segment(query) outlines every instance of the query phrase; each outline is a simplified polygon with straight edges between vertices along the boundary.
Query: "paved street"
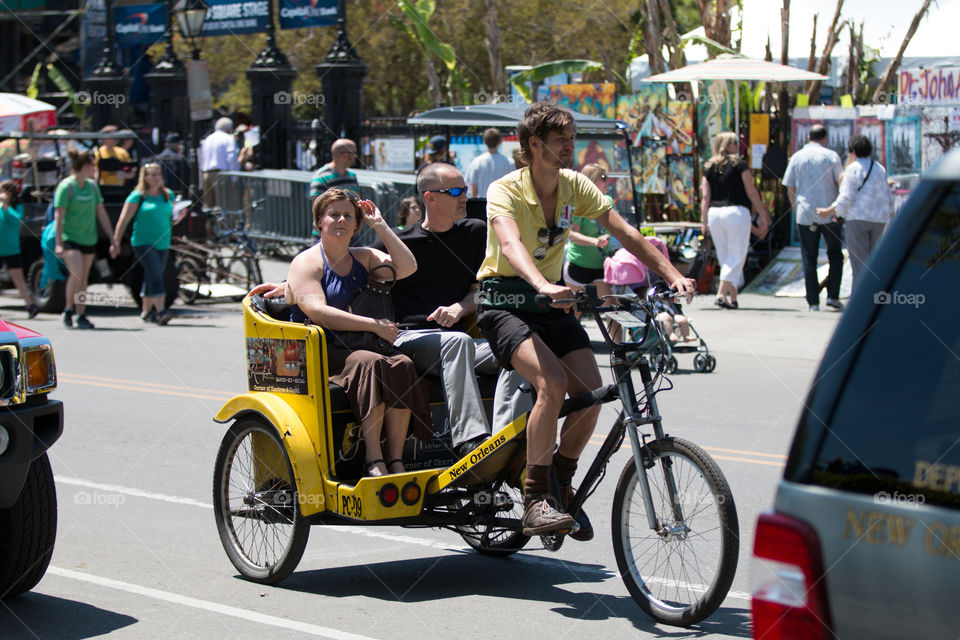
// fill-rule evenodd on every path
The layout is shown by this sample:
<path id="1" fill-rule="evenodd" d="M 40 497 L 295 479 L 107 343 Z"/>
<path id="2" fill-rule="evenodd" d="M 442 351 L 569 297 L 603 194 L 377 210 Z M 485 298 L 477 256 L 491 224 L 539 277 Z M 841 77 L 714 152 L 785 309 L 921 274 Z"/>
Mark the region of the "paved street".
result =
<path id="1" fill-rule="evenodd" d="M 143 326 L 133 308 L 96 308 L 91 315 L 96 332 L 66 331 L 55 316 L 42 315 L 30 323 L 10 290 L 0 295 L 0 314 L 49 335 L 54 344 L 60 383 L 54 395 L 65 403 L 65 434 L 50 452 L 58 487 L 60 524 L 51 568 L 34 592 L 0 607 L 0 635 L 5 638 L 282 638 L 390 639 L 445 638 L 625 638 L 749 637 L 749 564 L 755 516 L 770 505 L 802 401 L 839 313 L 806 313 L 804 301 L 742 295 L 739 312 L 714 309 L 706 296 L 686 309 L 718 360 L 714 374 L 694 374 L 691 355 L 679 354 L 680 371 L 671 378 L 675 388 L 658 396 L 667 431 L 705 446 L 724 470 L 736 499 L 742 536 L 739 568 L 730 595 L 718 613 L 694 630 L 658 626 L 635 605 L 617 574 L 610 536 L 610 503 L 627 451 L 618 451 L 597 493 L 587 504 L 598 534 L 592 543 L 567 542 L 556 554 L 538 548 L 538 539 L 512 558 L 498 559 L 476 555 L 452 532 L 427 529 L 340 527 L 314 529 L 299 569 L 280 587 L 266 587 L 240 580 L 220 545 L 213 518 L 211 488 L 214 459 L 226 427 L 211 420 L 223 402 L 246 388 L 238 303 L 181 306 L 169 327 Z M 607 404 L 586 457 L 595 452 L 615 413 Z"/>

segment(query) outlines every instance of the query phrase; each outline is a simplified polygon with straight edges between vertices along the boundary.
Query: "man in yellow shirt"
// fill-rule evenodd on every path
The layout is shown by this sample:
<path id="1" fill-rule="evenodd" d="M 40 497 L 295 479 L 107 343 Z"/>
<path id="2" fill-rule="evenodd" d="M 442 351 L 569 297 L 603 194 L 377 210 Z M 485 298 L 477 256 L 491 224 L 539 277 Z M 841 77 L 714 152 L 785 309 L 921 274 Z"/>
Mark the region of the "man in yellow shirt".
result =
<path id="1" fill-rule="evenodd" d="M 102 144 L 95 153 L 95 160 L 99 175 L 98 184 L 103 185 L 120 186 L 136 175 L 136 170 L 114 170 L 100 169 L 101 160 L 115 159 L 121 163 L 128 165 L 133 164 L 127 150 L 116 144 L 117 140 L 108 136 L 103 139 Z M 118 128 L 114 125 L 105 125 L 99 133 L 108 134 L 117 132 Z"/>
<path id="2" fill-rule="evenodd" d="M 543 311 L 521 303 L 542 294 L 554 300 L 572 299 L 575 293 L 561 282 L 563 252 L 573 215 L 597 220 L 633 254 L 691 300 L 696 282 L 681 275 L 657 249 L 624 221 L 587 177 L 570 170 L 574 154 L 575 124 L 570 111 L 544 101 L 530 105 L 518 127 L 523 160 L 529 165 L 494 182 L 487 192 L 488 233 L 485 259 L 478 273 L 481 310 L 477 321 L 502 366 L 518 371 L 536 389 L 536 401 L 527 421 L 527 462 L 524 495 L 523 533 L 529 535 L 570 532 L 573 539 L 588 540 L 593 536 L 591 524 L 581 509 L 574 517 L 562 511 L 573 496 L 571 485 L 579 458 L 593 432 L 601 407 L 595 406 L 570 414 L 565 420 L 557 449 L 557 422 L 564 397 L 600 388 L 601 378 L 587 333 L 569 311 L 572 303 L 558 303 Z M 550 494 L 550 467 L 555 468 L 564 504 L 557 505 Z"/>

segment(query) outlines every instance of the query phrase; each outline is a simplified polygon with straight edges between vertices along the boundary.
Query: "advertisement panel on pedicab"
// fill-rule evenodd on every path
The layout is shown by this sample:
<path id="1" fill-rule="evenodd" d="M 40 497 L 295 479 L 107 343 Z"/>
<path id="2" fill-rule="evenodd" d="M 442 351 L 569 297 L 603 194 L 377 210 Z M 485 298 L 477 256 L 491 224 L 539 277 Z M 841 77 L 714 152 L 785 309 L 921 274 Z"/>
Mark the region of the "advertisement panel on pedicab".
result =
<path id="1" fill-rule="evenodd" d="M 308 394 L 308 385 L 305 352 L 306 354 L 305 340 L 255 338 L 247 338 L 247 373 L 249 390 L 274 393 L 292 393 L 304 395 Z"/>

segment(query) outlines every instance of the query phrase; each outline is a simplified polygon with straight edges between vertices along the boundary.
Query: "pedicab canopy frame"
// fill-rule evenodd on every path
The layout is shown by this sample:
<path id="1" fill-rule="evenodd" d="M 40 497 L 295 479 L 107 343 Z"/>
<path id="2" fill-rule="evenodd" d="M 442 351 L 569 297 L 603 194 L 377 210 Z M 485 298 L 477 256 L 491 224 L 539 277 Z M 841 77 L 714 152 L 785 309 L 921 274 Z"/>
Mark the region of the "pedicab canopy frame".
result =
<path id="1" fill-rule="evenodd" d="M 438 127 L 496 127 L 500 129 L 516 129 L 529 104 L 509 102 L 486 104 L 444 107 L 433 109 L 407 119 L 407 123 L 411 125 Z M 604 136 L 623 136 L 629 149 L 630 143 L 625 124 L 621 121 L 575 112 L 571 112 L 578 128 L 576 132 Z M 616 177 L 629 177 L 634 208 L 638 225 L 641 214 L 633 177 L 632 159 L 627 155 L 630 166 L 629 175 L 610 174 Z M 445 135 L 450 138 L 449 128 Z"/>
<path id="2" fill-rule="evenodd" d="M 710 80 L 788 82 L 796 82 L 818 80 L 829 80 L 827 76 L 805 70 L 756 59 L 733 56 L 724 54 L 715 59 L 659 74 L 642 79 L 644 83 L 686 82 Z M 739 140 L 740 105 L 739 94 L 739 84 L 735 82 L 735 131 Z"/>

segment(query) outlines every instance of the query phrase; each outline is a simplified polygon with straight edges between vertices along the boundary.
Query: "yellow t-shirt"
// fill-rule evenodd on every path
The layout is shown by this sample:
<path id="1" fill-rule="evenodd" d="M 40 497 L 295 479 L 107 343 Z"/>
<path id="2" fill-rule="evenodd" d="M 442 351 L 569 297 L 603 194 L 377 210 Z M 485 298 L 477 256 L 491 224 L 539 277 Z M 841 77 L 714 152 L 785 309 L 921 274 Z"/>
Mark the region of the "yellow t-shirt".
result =
<path id="1" fill-rule="evenodd" d="M 495 276 L 514 277 L 518 275 L 502 251 L 490 221 L 499 216 L 506 216 L 516 221 L 524 246 L 532 258 L 535 250 L 543 245 L 537 238 L 539 229 L 546 228 L 545 216 L 531 178 L 529 168 L 524 168 L 510 173 L 490 185 L 487 194 L 487 213 L 488 223 L 486 255 L 477 275 L 478 280 Z M 610 207 L 601 191 L 583 174 L 567 169 L 560 169 L 555 216 L 555 225 L 565 228 L 562 241 L 548 248 L 543 260 L 532 259 L 542 275 L 551 282 L 558 282 L 561 278 L 562 264 L 565 244 L 569 231 L 570 222 L 574 216 L 594 219 L 608 211 Z"/>
<path id="2" fill-rule="evenodd" d="M 95 155 L 96 160 L 111 158 L 115 158 L 120 161 L 126 163 L 132 162 L 129 155 L 125 149 L 117 145 L 111 151 L 104 146 L 99 147 Z M 123 183 L 117 173 L 112 171 L 100 171 L 100 184 L 107 185 L 122 185 Z"/>

